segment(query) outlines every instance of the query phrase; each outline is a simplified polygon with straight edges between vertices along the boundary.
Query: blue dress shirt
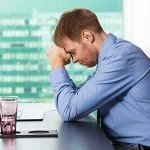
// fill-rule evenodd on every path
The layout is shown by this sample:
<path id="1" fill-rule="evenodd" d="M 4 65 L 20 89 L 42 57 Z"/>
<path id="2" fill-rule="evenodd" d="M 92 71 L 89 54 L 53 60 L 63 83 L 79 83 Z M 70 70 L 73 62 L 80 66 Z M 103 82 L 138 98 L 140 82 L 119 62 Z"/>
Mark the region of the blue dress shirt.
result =
<path id="1" fill-rule="evenodd" d="M 98 109 L 100 110 L 101 116 L 103 121 L 103 125 L 105 132 L 111 140 L 118 141 L 126 143 L 139 144 L 150 146 L 150 60 L 144 53 L 140 48 L 125 40 L 118 38 L 109 33 L 101 49 L 96 70 L 94 74 L 88 78 L 86 82 L 81 85 L 82 86 L 77 87 L 69 77 L 67 72 L 66 72 L 65 68 L 59 68 L 51 72 L 50 81 L 54 92 L 55 102 L 57 110 L 61 116 L 65 121 L 72 120 L 76 120 Z"/>

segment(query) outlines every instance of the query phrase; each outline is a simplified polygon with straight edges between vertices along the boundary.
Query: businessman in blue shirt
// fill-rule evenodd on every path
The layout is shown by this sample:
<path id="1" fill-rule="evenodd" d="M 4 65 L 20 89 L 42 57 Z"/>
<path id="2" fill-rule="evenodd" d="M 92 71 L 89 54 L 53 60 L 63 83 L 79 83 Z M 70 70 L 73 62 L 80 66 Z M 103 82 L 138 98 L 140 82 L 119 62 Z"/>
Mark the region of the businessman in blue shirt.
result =
<path id="1" fill-rule="evenodd" d="M 55 102 L 58 113 L 60 114 L 63 120 L 68 121 L 79 119 L 98 109 L 99 110 L 103 129 L 111 141 L 116 150 L 148 150 L 150 146 L 150 60 L 139 47 L 125 40 L 118 38 L 112 34 L 106 34 L 102 28 L 95 14 L 89 10 L 85 9 L 73 9 L 75 10 L 64 12 L 61 16 L 57 24 L 54 34 L 54 46 L 48 50 L 47 54 L 52 70 L 50 78 L 55 98 Z M 91 67 L 96 66 L 96 69 L 93 75 L 88 78 L 81 86 L 77 87 L 69 77 L 65 67 L 66 64 L 70 63 L 71 58 L 73 63 L 79 63 L 84 66 Z"/>

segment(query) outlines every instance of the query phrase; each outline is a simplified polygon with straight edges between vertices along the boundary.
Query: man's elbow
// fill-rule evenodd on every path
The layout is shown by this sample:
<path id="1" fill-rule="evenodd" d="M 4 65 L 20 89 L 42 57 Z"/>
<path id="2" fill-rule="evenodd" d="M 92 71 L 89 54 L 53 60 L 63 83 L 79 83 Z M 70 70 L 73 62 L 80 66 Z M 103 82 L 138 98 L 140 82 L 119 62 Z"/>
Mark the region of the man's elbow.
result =
<path id="1" fill-rule="evenodd" d="M 75 121 L 76 119 L 76 113 L 72 113 L 69 111 L 66 112 L 66 111 L 62 112 L 59 112 L 60 115 L 63 121 Z"/>

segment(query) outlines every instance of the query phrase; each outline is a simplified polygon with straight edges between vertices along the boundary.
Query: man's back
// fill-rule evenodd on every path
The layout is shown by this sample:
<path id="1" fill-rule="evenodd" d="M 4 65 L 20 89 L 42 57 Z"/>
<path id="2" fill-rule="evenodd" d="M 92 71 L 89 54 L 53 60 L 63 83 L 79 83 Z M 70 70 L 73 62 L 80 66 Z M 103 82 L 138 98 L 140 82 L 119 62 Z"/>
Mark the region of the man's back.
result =
<path id="1" fill-rule="evenodd" d="M 121 46 L 120 42 L 122 42 L 123 46 L 127 45 L 127 50 L 124 46 L 123 54 L 125 58 L 123 58 L 126 62 L 126 67 L 130 70 L 133 77 L 132 81 L 134 84 L 132 87 L 117 97 L 108 104 L 104 105 L 100 110 L 103 118 L 104 125 L 104 129 L 105 131 L 111 139 L 111 140 L 115 140 L 126 143 L 134 143 L 146 145 L 150 146 L 150 115 L 149 117 L 150 109 L 150 95 L 149 91 L 150 87 L 150 61 L 146 55 L 137 47 L 126 41 L 118 39 L 117 38 L 115 43 L 114 41 L 114 45 L 110 45 L 113 47 L 113 50 L 118 50 L 120 49 L 116 48 L 119 44 Z"/>

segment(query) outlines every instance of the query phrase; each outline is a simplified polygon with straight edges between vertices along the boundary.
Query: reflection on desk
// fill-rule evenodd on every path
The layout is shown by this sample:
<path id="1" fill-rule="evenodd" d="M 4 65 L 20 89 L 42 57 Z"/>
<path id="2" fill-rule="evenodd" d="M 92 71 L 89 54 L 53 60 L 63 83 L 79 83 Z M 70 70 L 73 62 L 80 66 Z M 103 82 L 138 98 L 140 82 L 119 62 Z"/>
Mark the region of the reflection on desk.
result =
<path id="1" fill-rule="evenodd" d="M 63 123 L 61 127 L 60 126 L 59 134 L 60 132 L 59 139 L 61 139 L 62 140 L 58 140 L 58 149 L 62 149 L 65 150 L 66 148 L 69 150 L 106 150 L 110 150 L 112 149 L 110 145 L 110 144 L 102 131 L 102 130 L 97 129 L 100 128 L 94 124 L 96 123 L 90 122 L 79 121 L 75 122 L 69 122 Z M 66 137 L 68 138 L 63 138 Z"/>
<path id="2" fill-rule="evenodd" d="M 32 130 L 58 130 L 58 137 L 50 138 L 43 137 L 35 138 L 12 138 L 0 139 L 0 150 L 53 150 L 113 150 L 113 149 L 110 143 L 103 132 L 100 128 L 96 122 L 92 117 L 88 116 L 78 121 L 72 122 L 63 122 L 56 111 L 50 111 L 45 114 L 43 121 L 21 121 L 17 122 L 17 130 L 27 130 L 25 129 Z"/>

